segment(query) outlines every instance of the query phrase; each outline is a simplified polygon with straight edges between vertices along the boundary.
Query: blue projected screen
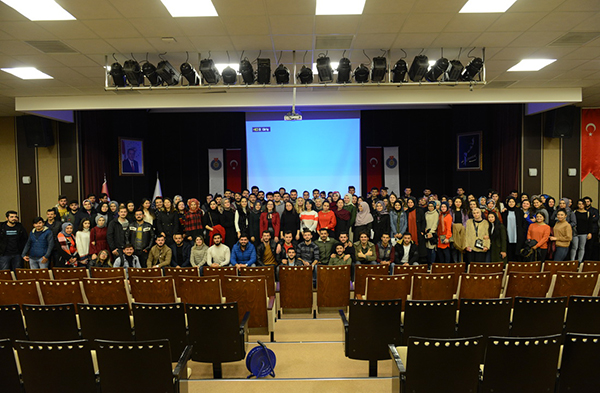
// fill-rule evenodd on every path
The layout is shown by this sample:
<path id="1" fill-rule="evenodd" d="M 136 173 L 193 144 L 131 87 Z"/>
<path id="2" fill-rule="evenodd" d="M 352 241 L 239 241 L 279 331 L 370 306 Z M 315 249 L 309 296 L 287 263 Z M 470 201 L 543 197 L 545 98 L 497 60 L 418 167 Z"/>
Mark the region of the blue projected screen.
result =
<path id="1" fill-rule="evenodd" d="M 330 114 L 325 116 L 321 113 L 318 118 L 308 119 L 306 115 L 302 121 L 283 121 L 283 114 L 257 114 L 247 113 L 246 118 L 246 130 L 248 181 L 248 188 L 255 185 L 266 192 L 278 190 L 282 186 L 288 191 L 293 188 L 297 189 L 300 196 L 305 189 L 312 193 L 314 187 L 320 190 L 345 192 L 350 184 L 360 190 L 360 123 L 359 112 L 343 113 L 343 118 L 322 118 L 336 115 Z M 267 120 L 259 120 L 260 115 Z M 275 116 L 279 120 L 272 120 Z"/>

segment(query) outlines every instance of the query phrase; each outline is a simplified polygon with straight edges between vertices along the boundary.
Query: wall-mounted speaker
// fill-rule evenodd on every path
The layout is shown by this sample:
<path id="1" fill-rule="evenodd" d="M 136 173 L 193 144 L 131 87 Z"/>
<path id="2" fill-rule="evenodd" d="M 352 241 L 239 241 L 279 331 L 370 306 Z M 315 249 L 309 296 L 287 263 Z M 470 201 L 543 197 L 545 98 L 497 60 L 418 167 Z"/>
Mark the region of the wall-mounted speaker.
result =
<path id="1" fill-rule="evenodd" d="M 544 125 L 544 136 L 550 138 L 570 138 L 580 127 L 581 109 L 575 106 L 566 106 L 546 112 L 543 117 Z"/>
<path id="2" fill-rule="evenodd" d="M 17 117 L 17 128 L 18 132 L 25 132 L 27 147 L 31 148 L 36 147 L 48 147 L 54 145 L 54 135 L 52 125 L 52 121 L 48 119 L 36 116 L 28 115 Z"/>

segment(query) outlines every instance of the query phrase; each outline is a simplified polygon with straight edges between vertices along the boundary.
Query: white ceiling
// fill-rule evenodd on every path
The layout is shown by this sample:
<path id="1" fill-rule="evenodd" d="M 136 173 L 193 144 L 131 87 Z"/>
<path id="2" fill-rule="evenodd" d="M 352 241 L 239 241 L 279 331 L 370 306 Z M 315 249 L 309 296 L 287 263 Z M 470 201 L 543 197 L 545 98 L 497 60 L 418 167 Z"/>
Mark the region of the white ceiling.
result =
<path id="1" fill-rule="evenodd" d="M 480 48 L 486 47 L 487 82 L 494 82 L 487 89 L 496 87 L 505 89 L 578 87 L 583 89 L 583 106 L 600 106 L 600 37 L 587 43 L 568 46 L 550 46 L 553 41 L 569 32 L 600 32 L 600 0 L 518 0 L 505 14 L 458 14 L 466 0 L 367 0 L 363 16 L 314 16 L 315 0 L 212 0 L 220 16 L 207 18 L 172 18 L 159 0 L 56 0 L 69 12 L 76 17 L 77 21 L 33 22 L 0 2 L 0 67 L 33 66 L 52 76 L 53 80 L 24 81 L 0 71 L 0 115 L 15 115 L 15 97 L 83 96 L 116 94 L 104 91 L 104 75 L 105 55 L 114 53 L 121 63 L 133 53 L 138 60 L 144 60 L 146 51 L 150 53 L 150 60 L 156 63 L 158 53 L 167 52 L 167 58 L 177 65 L 185 59 L 185 51 L 190 51 L 190 61 L 197 67 L 198 52 L 205 58 L 210 50 L 215 62 L 226 63 L 228 50 L 233 62 L 237 62 L 243 51 L 251 60 L 262 50 L 261 57 L 270 56 L 273 65 L 283 50 L 282 62 L 289 64 L 292 60 L 292 50 L 296 50 L 299 63 L 307 50 L 306 63 L 324 50 L 315 50 L 316 37 L 323 35 L 350 35 L 354 38 L 346 54 L 355 66 L 368 61 L 362 53 L 363 48 L 370 57 L 381 54 L 380 49 L 389 50 L 391 64 L 402 56 L 401 47 L 408 52 L 408 62 L 424 48 L 430 59 L 438 58 L 442 46 L 446 57 L 455 58 L 460 47 L 464 48 L 460 59 L 466 65 L 468 48 L 478 47 L 473 54 L 481 55 Z M 556 57 L 556 62 L 537 72 L 505 72 L 522 58 Z M 44 54 L 24 41 L 59 40 L 76 50 L 76 54 Z M 328 50 L 332 61 L 337 61 L 342 55 L 343 50 Z M 164 42 L 162 37 L 173 37 L 177 42 Z"/>

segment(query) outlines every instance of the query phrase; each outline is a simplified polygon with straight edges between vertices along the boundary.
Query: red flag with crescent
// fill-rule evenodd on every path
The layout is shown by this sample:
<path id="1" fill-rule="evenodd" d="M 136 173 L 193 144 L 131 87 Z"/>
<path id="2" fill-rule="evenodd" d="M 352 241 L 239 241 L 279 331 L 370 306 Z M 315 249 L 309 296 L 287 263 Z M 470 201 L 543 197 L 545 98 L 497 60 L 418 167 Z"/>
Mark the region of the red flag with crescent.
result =
<path id="1" fill-rule="evenodd" d="M 600 109 L 582 109 L 582 116 L 581 151 L 581 175 L 582 181 L 590 172 L 596 179 L 600 180 Z"/>
<path id="2" fill-rule="evenodd" d="M 383 151 L 382 147 L 366 147 L 366 165 L 367 185 L 367 189 L 365 193 L 369 192 L 373 187 L 377 187 L 378 189 L 382 187 L 382 181 L 383 167 L 382 163 Z"/>
<path id="3" fill-rule="evenodd" d="M 235 192 L 242 192 L 242 181 L 241 158 L 241 149 L 226 149 L 226 161 L 227 165 L 225 169 L 226 169 L 226 188 Z"/>

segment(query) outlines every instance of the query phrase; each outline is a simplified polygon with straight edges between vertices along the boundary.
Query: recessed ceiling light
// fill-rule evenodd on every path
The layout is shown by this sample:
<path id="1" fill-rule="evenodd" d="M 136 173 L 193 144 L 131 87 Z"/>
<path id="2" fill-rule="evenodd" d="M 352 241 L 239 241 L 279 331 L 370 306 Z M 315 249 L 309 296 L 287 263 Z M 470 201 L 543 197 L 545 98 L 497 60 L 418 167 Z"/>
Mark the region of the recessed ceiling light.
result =
<path id="1" fill-rule="evenodd" d="M 317 0 L 316 5 L 316 15 L 358 15 L 362 14 L 365 6 L 366 0 Z"/>
<path id="2" fill-rule="evenodd" d="M 556 59 L 525 59 L 520 62 L 508 70 L 509 72 L 516 71 L 537 71 L 556 61 Z"/>
<path id="3" fill-rule="evenodd" d="M 507 11 L 517 0 L 468 0 L 467 2 L 459 12 L 460 13 L 502 13 Z"/>
<path id="4" fill-rule="evenodd" d="M 0 70 L 11 74 L 25 80 L 42 79 L 53 79 L 53 77 L 40 71 L 33 67 L 19 67 L 15 68 L 3 68 Z"/>
<path id="5" fill-rule="evenodd" d="M 211 0 L 161 0 L 169 12 L 173 17 L 202 17 L 219 16 Z"/>
<path id="6" fill-rule="evenodd" d="M 32 21 L 42 21 L 65 20 L 73 20 L 77 19 L 53 0 L 0 0 L 7 5 L 11 7 Z"/>

